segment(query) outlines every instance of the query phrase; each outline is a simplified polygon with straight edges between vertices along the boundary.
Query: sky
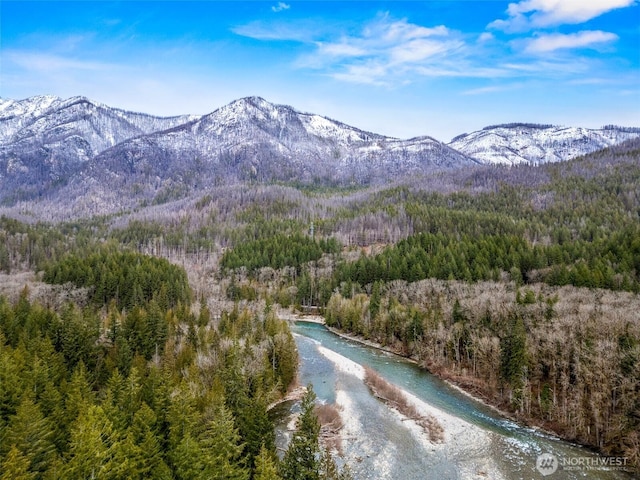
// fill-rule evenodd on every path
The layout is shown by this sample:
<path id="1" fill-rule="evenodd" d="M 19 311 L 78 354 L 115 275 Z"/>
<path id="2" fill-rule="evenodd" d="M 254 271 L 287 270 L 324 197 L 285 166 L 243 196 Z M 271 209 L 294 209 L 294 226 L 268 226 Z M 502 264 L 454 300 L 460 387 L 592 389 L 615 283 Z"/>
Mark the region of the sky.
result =
<path id="1" fill-rule="evenodd" d="M 205 114 L 241 97 L 260 96 L 271 102 L 289 105 L 300 111 L 320 114 L 367 131 L 403 138 L 428 135 L 442 141 L 497 123 L 527 122 L 596 128 L 608 124 L 640 127 L 640 0 L 563 0 L 325 1 L 75 1 L 1 0 L 0 5 L 0 97 L 18 99 L 47 93 L 66 98 L 81 95 L 114 107 L 158 115 Z"/>

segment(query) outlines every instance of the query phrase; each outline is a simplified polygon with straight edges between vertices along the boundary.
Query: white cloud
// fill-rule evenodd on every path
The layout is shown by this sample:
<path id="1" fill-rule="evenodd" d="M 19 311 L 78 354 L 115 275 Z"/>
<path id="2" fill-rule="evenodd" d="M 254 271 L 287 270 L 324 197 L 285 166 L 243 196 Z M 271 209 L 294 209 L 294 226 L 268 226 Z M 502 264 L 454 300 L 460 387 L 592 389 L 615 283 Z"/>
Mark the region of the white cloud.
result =
<path id="1" fill-rule="evenodd" d="M 409 23 L 406 19 L 393 21 L 388 14 L 380 16 L 377 20 L 369 24 L 363 29 L 361 37 L 367 39 L 376 39 L 383 43 L 393 43 L 409 41 L 415 39 L 436 36 L 445 36 L 450 33 L 448 29 L 442 25 L 431 28 Z"/>
<path id="2" fill-rule="evenodd" d="M 386 82 L 393 77 L 396 84 L 400 75 L 406 81 L 416 75 L 425 76 L 425 71 L 441 70 L 438 64 L 465 46 L 459 35 L 442 25 L 431 27 L 427 27 L 411 23 L 405 19 L 395 20 L 384 14 L 368 24 L 357 34 L 341 39 L 341 44 L 350 46 L 359 53 L 359 58 L 366 61 L 364 69 L 361 63 L 342 66 L 349 72 L 347 76 L 337 73 L 334 78 L 346 79 L 353 78 L 361 79 L 367 71 L 372 83 Z"/>
<path id="3" fill-rule="evenodd" d="M 428 27 L 411 23 L 405 19 L 393 19 L 387 14 L 381 14 L 375 19 L 369 22 L 356 31 L 348 32 L 337 32 L 327 25 L 324 30 L 313 26 L 297 24 L 277 24 L 253 23 L 237 27 L 233 31 L 237 34 L 261 40 L 279 40 L 298 41 L 311 47 L 311 51 L 299 58 L 296 64 L 300 67 L 326 70 L 326 74 L 336 79 L 357 83 L 388 84 L 393 76 L 396 83 L 400 74 L 421 75 L 420 69 L 463 48 L 464 44 L 458 33 L 451 31 L 443 25 Z"/>
<path id="4" fill-rule="evenodd" d="M 602 78 L 578 78 L 580 79 L 576 79 L 569 82 L 568 83 L 572 85 L 602 85 L 609 84 L 612 82 L 608 79 Z"/>
<path id="5" fill-rule="evenodd" d="M 318 42 L 317 44 L 318 52 L 321 56 L 332 57 L 359 57 L 368 55 L 366 50 L 360 46 L 354 45 L 347 42 L 328 43 Z"/>
<path id="6" fill-rule="evenodd" d="M 278 4 L 274 6 L 270 7 L 273 12 L 281 12 L 281 11 L 290 9 L 290 5 L 287 4 L 283 2 L 278 2 Z"/>
<path id="7" fill-rule="evenodd" d="M 453 65 L 451 62 L 443 62 L 441 63 L 422 66 L 422 65 L 415 67 L 415 72 L 422 76 L 435 78 L 442 77 L 488 77 L 493 78 L 503 76 L 503 73 L 497 69 L 489 69 L 477 68 L 466 63 L 455 62 Z"/>
<path id="8" fill-rule="evenodd" d="M 253 23 L 235 28 L 234 33 L 262 40 L 283 40 L 300 42 L 301 47 L 293 66 L 299 69 L 313 70 L 321 75 L 345 82 L 361 84 L 396 86 L 415 82 L 423 78 L 528 79 L 546 79 L 567 80 L 592 70 L 598 62 L 579 54 L 563 55 L 561 59 L 541 57 L 533 61 L 530 55 L 556 51 L 588 48 L 599 49 L 618 38 L 615 34 L 599 31 L 584 31 L 568 35 L 552 34 L 517 39 L 505 43 L 488 31 L 476 36 L 452 30 L 443 25 L 427 26 L 412 23 L 405 19 L 394 19 L 388 14 L 380 14 L 374 19 L 360 26 L 347 30 L 345 25 L 330 25 L 318 23 Z"/>
<path id="9" fill-rule="evenodd" d="M 461 92 L 461 95 L 481 95 L 499 92 L 502 92 L 516 88 L 515 86 L 506 84 L 508 85 L 496 85 L 476 88 L 464 91 Z"/>
<path id="10" fill-rule="evenodd" d="M 451 33 L 445 26 L 438 26 L 431 28 L 409 23 L 405 20 L 391 20 L 388 15 L 383 15 L 374 21 L 369 23 L 358 33 L 354 35 L 344 35 L 336 41 L 323 42 L 317 53 L 321 55 L 326 54 L 332 55 L 336 53 L 346 56 L 354 56 L 376 58 L 402 63 L 420 60 L 433 54 L 447 49 L 446 45 L 450 42 Z"/>
<path id="11" fill-rule="evenodd" d="M 561 49 L 592 48 L 596 48 L 600 46 L 604 43 L 612 42 L 618 39 L 618 36 L 612 33 L 600 31 L 582 31 L 571 34 L 554 34 L 542 35 L 525 41 L 525 51 L 529 53 L 543 53 L 555 51 Z"/>
<path id="12" fill-rule="evenodd" d="M 388 84 L 383 80 L 388 74 L 388 68 L 384 65 L 372 61 L 362 64 L 348 65 L 342 70 L 331 75 L 332 78 L 350 83 L 375 85 L 382 86 Z"/>
<path id="13" fill-rule="evenodd" d="M 313 25 L 280 23 L 279 22 L 271 23 L 267 23 L 259 21 L 255 21 L 247 24 L 238 26 L 231 29 L 232 32 L 238 35 L 259 40 L 272 41 L 296 41 L 305 43 L 313 41 L 316 31 Z"/>
<path id="14" fill-rule="evenodd" d="M 488 32 L 483 32 L 478 38 L 478 42 L 481 43 L 483 43 L 495 40 L 495 36 L 492 33 Z"/>
<path id="15" fill-rule="evenodd" d="M 390 59 L 394 64 L 413 63 L 417 63 L 440 54 L 443 54 L 463 45 L 463 42 L 449 41 L 445 42 L 426 39 L 415 39 L 392 48 L 389 53 Z"/>
<path id="16" fill-rule="evenodd" d="M 541 28 L 565 24 L 580 24 L 612 10 L 628 7 L 635 4 L 635 0 L 523 0 L 516 3 L 510 3 L 507 10 L 508 20 L 497 20 L 489 24 L 489 28 L 512 32 L 523 31 L 534 28 Z"/>
<path id="17" fill-rule="evenodd" d="M 42 53 L 27 51 L 19 51 L 5 51 L 3 55 L 5 59 L 16 65 L 28 71 L 41 72 L 70 71 L 74 70 L 89 71 L 107 71 L 115 68 L 115 65 L 107 63 L 90 60 L 81 60 L 49 53 Z"/>

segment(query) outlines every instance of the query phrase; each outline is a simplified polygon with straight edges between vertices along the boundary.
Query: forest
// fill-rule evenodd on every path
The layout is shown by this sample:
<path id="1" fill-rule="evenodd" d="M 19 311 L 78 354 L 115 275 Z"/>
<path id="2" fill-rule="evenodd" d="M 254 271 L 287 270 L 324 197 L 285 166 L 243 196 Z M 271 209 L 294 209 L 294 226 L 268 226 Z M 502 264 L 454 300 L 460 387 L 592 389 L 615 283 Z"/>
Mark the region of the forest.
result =
<path id="1" fill-rule="evenodd" d="M 287 452 L 276 452 L 269 408 L 295 387 L 297 354 L 288 324 L 277 317 L 280 309 L 321 311 L 330 327 L 376 342 L 412 358 L 432 372 L 466 389 L 526 424 L 537 425 L 608 454 L 626 456 L 638 467 L 640 460 L 640 142 L 634 141 L 567 162 L 540 166 L 484 167 L 364 188 L 310 188 L 292 184 L 219 186 L 202 195 L 146 206 L 119 214 L 54 224 L 0 217 L 0 444 L 2 478 L 123 478 L 149 478 L 150 472 L 161 478 L 348 478 L 320 442 L 312 391 L 307 391 L 297 429 Z M 306 474 L 297 470 L 310 450 Z"/>
<path id="2" fill-rule="evenodd" d="M 325 314 L 328 325 L 378 343 L 413 358 L 430 371 L 463 387 L 467 390 L 508 412 L 520 421 L 556 432 L 565 438 L 596 447 L 607 454 L 627 456 L 637 464 L 640 426 L 640 368 L 640 327 L 637 314 L 640 300 L 636 294 L 569 287 L 552 287 L 540 283 L 522 288 L 509 284 L 490 281 L 472 284 L 431 279 L 412 283 L 401 281 L 374 284 L 370 294 L 360 292 L 347 299 L 337 292 L 331 297 Z"/>
<path id="3" fill-rule="evenodd" d="M 90 478 L 239 479 L 349 478 L 347 472 L 340 473 L 328 451 L 318 460 L 321 450 L 318 437 L 320 427 L 314 408 L 312 389 L 306 393 L 300 425 L 281 462 L 276 454 L 274 424 L 268 413 L 270 405 L 281 398 L 293 381 L 297 367 L 296 347 L 286 322 L 278 319 L 269 307 L 260 312 L 236 306 L 230 311 L 223 310 L 215 328 L 205 300 L 192 309 L 191 292 L 184 270 L 164 260 L 136 253 L 107 250 L 85 256 L 69 254 L 47 266 L 43 280 L 83 288 L 87 295 L 85 306 L 67 302 L 58 310 L 31 299 L 29 289 L 25 286 L 14 303 L 0 296 L 0 468 L 2 480 Z M 305 476 L 298 476 L 300 464 L 306 465 Z"/>

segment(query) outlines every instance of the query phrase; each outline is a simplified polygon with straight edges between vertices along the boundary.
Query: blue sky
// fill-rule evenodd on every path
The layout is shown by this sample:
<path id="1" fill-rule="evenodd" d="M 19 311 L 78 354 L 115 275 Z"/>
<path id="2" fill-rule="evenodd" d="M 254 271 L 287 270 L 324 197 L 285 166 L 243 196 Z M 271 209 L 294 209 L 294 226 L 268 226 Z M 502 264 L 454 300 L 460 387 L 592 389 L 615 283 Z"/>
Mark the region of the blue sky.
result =
<path id="1" fill-rule="evenodd" d="M 39 94 L 54 94 L 63 97 L 83 95 L 112 106 L 161 115 L 208 113 L 235 99 L 255 95 L 305 111 L 321 114 L 366 130 L 404 138 L 426 134 L 447 142 L 455 135 L 498 123 L 529 122 L 596 127 L 606 124 L 640 126 L 640 6 L 637 0 L 522 0 L 511 2 L 478 0 L 448 1 L 236 1 L 66 2 L 0 1 L 0 96 L 17 99 Z"/>

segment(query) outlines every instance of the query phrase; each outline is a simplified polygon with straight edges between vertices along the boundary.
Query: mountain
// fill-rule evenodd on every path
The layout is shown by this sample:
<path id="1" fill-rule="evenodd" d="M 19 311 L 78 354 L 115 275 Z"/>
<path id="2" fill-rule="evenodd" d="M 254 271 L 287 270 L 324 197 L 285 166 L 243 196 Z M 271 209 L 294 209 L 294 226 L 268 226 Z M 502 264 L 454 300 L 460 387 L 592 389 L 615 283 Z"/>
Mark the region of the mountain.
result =
<path id="1" fill-rule="evenodd" d="M 127 172 L 127 182 L 148 182 L 152 177 L 160 180 L 175 179 L 206 185 L 228 180 L 265 182 L 278 181 L 294 181 L 304 183 L 337 184 L 366 184 L 380 182 L 393 177 L 453 168 L 477 163 L 475 161 L 430 137 L 401 140 L 363 131 L 321 116 L 299 112 L 288 106 L 272 104 L 259 97 L 250 97 L 235 101 L 199 119 L 171 129 L 127 140 L 103 152 L 90 162 L 92 175 L 106 176 L 113 179 L 123 172 Z"/>
<path id="2" fill-rule="evenodd" d="M 127 203 L 129 196 L 141 201 L 160 202 L 164 199 L 182 196 L 187 192 L 234 181 L 272 182 L 278 181 L 336 185 L 381 183 L 391 178 L 475 164 L 474 160 L 427 136 L 404 140 L 370 133 L 318 115 L 303 113 L 284 105 L 274 105 L 258 97 L 243 98 L 202 117 L 183 117 L 161 118 L 114 109 L 81 97 L 64 100 L 54 97 L 34 97 L 23 101 L 1 100 L 0 108 L 0 201 L 7 203 L 57 194 L 71 199 L 89 195 L 107 205 Z"/>
<path id="3" fill-rule="evenodd" d="M 143 205 L 163 203 L 217 186 L 238 182 L 268 183 L 273 182 L 333 186 L 382 184 L 408 177 L 416 178 L 433 172 L 454 171 L 482 164 L 533 164 L 564 160 L 639 136 L 640 130 L 611 127 L 595 130 L 524 124 L 516 124 L 488 127 L 478 132 L 458 136 L 448 145 L 426 136 L 403 140 L 364 131 L 322 116 L 298 111 L 289 106 L 272 104 L 259 97 L 242 98 L 203 116 L 159 117 L 116 109 L 79 96 L 66 99 L 50 96 L 39 96 L 18 101 L 0 98 L 0 203 L 6 205 L 41 199 L 69 206 L 84 214 L 107 213 Z"/>
<path id="4" fill-rule="evenodd" d="M 78 172 L 84 164 L 101 152 L 127 139 L 180 125 L 196 117 L 184 116 L 164 118 L 112 108 L 83 97 L 74 97 L 64 100 L 54 96 L 38 96 L 19 101 L 0 99 L 0 190 L 5 194 L 30 197 L 41 193 L 54 184 L 66 181 L 68 177 Z"/>
<path id="5" fill-rule="evenodd" d="M 640 128 L 629 128 L 610 126 L 597 129 L 516 123 L 486 127 L 482 130 L 457 136 L 447 145 L 485 164 L 498 164 L 513 165 L 526 163 L 535 164 L 564 161 L 602 149 L 640 136 Z"/>

